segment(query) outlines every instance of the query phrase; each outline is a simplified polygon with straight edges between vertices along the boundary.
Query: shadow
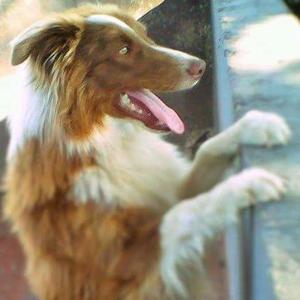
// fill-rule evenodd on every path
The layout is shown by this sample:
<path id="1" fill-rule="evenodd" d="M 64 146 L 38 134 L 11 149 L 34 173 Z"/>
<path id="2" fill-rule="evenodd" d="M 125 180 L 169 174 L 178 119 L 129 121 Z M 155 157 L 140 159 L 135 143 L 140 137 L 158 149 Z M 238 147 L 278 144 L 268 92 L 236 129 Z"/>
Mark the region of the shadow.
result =
<path id="1" fill-rule="evenodd" d="M 212 34 L 210 14 L 210 5 L 209 1 L 200 1 L 186 0 L 178 1 L 166 0 L 166 1 L 140 19 L 143 23 L 147 25 L 149 35 L 159 44 L 168 47 L 183 51 L 202 58 L 207 62 L 207 70 L 202 80 L 197 86 L 190 90 L 172 93 L 164 93 L 160 95 L 168 105 L 176 110 L 183 119 L 187 129 L 185 134 L 181 136 L 173 135 L 169 137 L 170 141 L 180 145 L 183 150 L 189 153 L 205 140 L 214 126 L 213 121 L 214 108 L 213 107 L 213 84 L 212 71 L 213 67 L 212 60 L 213 51 L 212 44 Z"/>

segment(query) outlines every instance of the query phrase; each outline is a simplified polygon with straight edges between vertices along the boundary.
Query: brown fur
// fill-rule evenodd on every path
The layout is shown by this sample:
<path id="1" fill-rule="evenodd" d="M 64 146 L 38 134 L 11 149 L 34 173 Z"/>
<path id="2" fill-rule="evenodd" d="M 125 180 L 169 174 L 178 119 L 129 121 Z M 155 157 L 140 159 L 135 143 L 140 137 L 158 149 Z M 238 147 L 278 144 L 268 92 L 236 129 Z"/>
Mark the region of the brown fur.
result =
<path id="1" fill-rule="evenodd" d="M 155 283 L 155 289 L 160 289 L 158 270 L 152 268 L 159 257 L 158 228 L 161 218 L 159 214 L 142 208 L 112 209 L 89 203 L 85 205 L 78 205 L 71 199 L 66 198 L 66 191 L 70 185 L 69 180 L 76 171 L 84 166 L 89 166 L 94 164 L 92 157 L 74 157 L 69 159 L 56 151 L 55 146 L 41 147 L 37 141 L 32 140 L 11 164 L 8 172 L 6 186 L 11 193 L 7 194 L 6 201 L 5 214 L 14 224 L 14 228 L 18 233 L 28 258 L 27 274 L 34 291 L 43 299 L 63 299 L 67 300 L 102 299 L 155 299 L 154 294 L 159 291 L 151 291 Z"/>
<path id="2" fill-rule="evenodd" d="M 114 107 L 113 103 L 122 91 L 146 88 L 157 91 L 164 91 L 173 90 L 178 83 L 181 71 L 176 63 L 162 54 L 156 52 L 149 48 L 144 47 L 143 43 L 154 44 L 147 36 L 144 27 L 129 16 L 110 6 L 99 8 L 92 6 L 85 6 L 79 9 L 74 9 L 50 19 L 51 25 L 38 36 L 30 46 L 30 58 L 35 72 L 38 85 L 47 88 L 51 85 L 55 85 L 55 88 L 60 95 L 60 101 L 58 110 L 59 122 L 62 122 L 67 133 L 72 137 L 80 139 L 86 137 L 90 134 L 94 124 L 100 125 L 103 117 L 106 114 L 118 117 L 124 117 Z M 96 13 L 107 14 L 118 18 L 130 26 L 138 34 L 140 41 L 133 37 L 129 39 L 114 28 L 104 28 L 100 31 L 96 25 L 85 25 L 82 18 Z M 123 45 L 130 45 L 131 52 L 125 58 L 116 54 Z M 48 61 L 48 57 L 54 53 L 58 54 L 52 62 Z M 97 41 L 95 44 L 90 41 Z"/>
<path id="3" fill-rule="evenodd" d="M 103 118 L 108 115 L 120 118 L 125 118 L 115 107 L 114 102 L 122 91 L 146 88 L 158 91 L 171 90 L 175 88 L 179 80 L 181 70 L 174 60 L 152 50 L 143 44 L 155 44 L 147 37 L 144 27 L 129 16 L 111 7 L 105 8 L 85 7 L 52 17 L 43 30 L 30 41 L 25 40 L 17 50 L 20 55 L 13 58 L 13 63 L 18 64 L 29 58 L 35 86 L 46 91 L 50 90 L 59 96 L 52 132 L 45 131 L 45 140 L 34 139 L 28 140 L 9 161 L 5 184 L 6 191 L 5 208 L 5 216 L 10 220 L 22 243 L 27 257 L 27 275 L 32 288 L 41 300 L 142 300 L 169 299 L 165 292 L 159 272 L 160 247 L 159 242 L 159 228 L 163 213 L 146 207 L 111 207 L 102 203 L 89 202 L 84 204 L 80 203 L 70 195 L 69 190 L 77 173 L 89 167 L 96 166 L 101 168 L 93 151 L 85 155 L 75 153 L 70 155 L 60 142 L 59 128 L 64 129 L 66 139 L 72 139 L 80 143 L 91 134 L 96 126 L 104 129 Z M 118 17 L 134 29 L 139 38 L 124 36 L 115 28 L 104 28 L 100 31 L 93 25 L 84 24 L 84 17 L 96 13 L 107 14 Z M 131 51 L 125 59 L 117 54 L 117 50 L 124 45 L 130 45 Z"/>

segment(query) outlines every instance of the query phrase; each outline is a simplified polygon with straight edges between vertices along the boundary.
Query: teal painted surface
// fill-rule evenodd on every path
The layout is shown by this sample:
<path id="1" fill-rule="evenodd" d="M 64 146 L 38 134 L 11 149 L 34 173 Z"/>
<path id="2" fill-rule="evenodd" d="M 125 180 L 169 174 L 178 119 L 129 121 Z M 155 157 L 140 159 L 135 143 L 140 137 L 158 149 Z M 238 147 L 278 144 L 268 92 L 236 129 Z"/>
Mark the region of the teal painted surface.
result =
<path id="1" fill-rule="evenodd" d="M 260 166 L 277 173 L 287 178 L 288 186 L 288 193 L 281 203 L 274 203 L 259 206 L 252 210 L 247 212 L 249 218 L 247 222 L 248 229 L 244 237 L 247 241 L 249 254 L 244 257 L 246 285 L 243 299 L 264 300 L 300 300 L 300 294 L 300 183 L 300 23 L 289 11 L 282 1 L 276 0 L 213 0 L 217 17 L 221 25 L 219 36 L 214 38 L 223 47 L 223 53 L 219 53 L 219 59 L 225 60 L 227 66 L 219 76 L 229 80 L 229 86 L 232 103 L 234 107 L 234 118 L 238 118 L 247 111 L 254 109 L 273 111 L 285 117 L 290 125 L 293 132 L 292 142 L 285 148 L 263 149 L 254 147 L 241 149 L 241 160 L 243 168 L 251 166 Z"/>

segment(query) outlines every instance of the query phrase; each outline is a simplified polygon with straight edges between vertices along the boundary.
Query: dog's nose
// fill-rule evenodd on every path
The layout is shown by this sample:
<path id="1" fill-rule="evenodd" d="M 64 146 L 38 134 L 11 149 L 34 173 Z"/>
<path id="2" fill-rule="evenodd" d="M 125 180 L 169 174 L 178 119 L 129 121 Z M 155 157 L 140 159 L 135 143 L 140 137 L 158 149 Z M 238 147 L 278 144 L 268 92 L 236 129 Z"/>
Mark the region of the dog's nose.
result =
<path id="1" fill-rule="evenodd" d="M 187 70 L 188 74 L 197 79 L 198 78 L 200 78 L 203 74 L 206 68 L 206 62 L 200 59 L 194 59 L 190 64 L 189 68 Z"/>

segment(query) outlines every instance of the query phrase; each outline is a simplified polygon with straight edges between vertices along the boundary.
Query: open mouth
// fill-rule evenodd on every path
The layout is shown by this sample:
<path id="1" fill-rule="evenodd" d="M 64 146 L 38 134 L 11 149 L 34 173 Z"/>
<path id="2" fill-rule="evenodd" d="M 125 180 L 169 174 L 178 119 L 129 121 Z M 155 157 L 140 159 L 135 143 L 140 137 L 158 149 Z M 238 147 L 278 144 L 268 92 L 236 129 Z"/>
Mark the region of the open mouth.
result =
<path id="1" fill-rule="evenodd" d="M 184 125 L 182 121 L 175 111 L 170 108 L 165 104 L 154 94 L 151 91 L 144 89 L 136 91 L 127 91 L 126 93 L 122 93 L 120 99 L 117 104 L 117 108 L 127 115 L 129 117 L 140 121 L 144 123 L 144 125 L 152 129 L 166 132 L 171 131 L 177 134 L 181 134 L 185 131 Z"/>

